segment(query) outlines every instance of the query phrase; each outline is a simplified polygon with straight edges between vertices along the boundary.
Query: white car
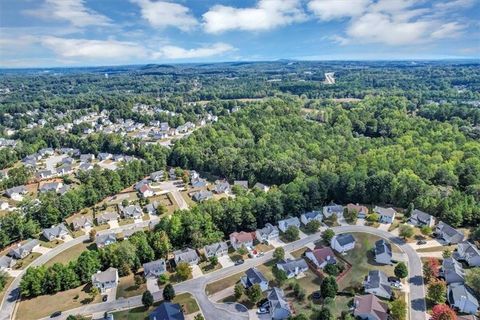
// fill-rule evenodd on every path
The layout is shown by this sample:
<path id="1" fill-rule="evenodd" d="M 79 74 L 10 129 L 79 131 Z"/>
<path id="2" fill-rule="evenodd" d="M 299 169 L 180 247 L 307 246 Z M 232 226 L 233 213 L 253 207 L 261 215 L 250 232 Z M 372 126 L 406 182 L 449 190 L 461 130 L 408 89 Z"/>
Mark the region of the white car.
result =
<path id="1" fill-rule="evenodd" d="M 262 307 L 258 309 L 256 313 L 259 314 L 267 314 L 269 312 L 268 309 Z"/>

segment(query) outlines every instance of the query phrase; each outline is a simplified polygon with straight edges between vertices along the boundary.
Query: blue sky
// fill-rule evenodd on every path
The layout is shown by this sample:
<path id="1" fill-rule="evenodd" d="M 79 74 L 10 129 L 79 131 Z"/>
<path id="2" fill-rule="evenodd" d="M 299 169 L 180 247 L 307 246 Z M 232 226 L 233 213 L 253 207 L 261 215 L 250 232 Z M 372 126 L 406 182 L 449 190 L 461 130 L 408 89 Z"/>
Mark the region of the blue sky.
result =
<path id="1" fill-rule="evenodd" d="M 0 67 L 30 67 L 112 65 L 127 64 L 292 59 L 315 60 L 344 60 L 480 58 L 480 0 L 241 0 L 175 0 L 167 1 L 145 0 L 0 0 Z"/>

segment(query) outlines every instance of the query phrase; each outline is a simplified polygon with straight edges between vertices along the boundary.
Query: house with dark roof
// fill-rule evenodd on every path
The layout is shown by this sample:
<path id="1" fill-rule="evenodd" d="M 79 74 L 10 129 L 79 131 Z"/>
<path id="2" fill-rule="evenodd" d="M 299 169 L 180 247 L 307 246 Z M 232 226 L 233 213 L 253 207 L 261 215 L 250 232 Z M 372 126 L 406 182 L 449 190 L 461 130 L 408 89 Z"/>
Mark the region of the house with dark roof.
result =
<path id="1" fill-rule="evenodd" d="M 283 270 L 286 274 L 288 279 L 295 277 L 304 272 L 308 270 L 308 266 L 305 260 L 301 258 L 295 260 L 289 259 L 279 261 L 276 265 L 279 270 Z"/>
<path id="2" fill-rule="evenodd" d="M 216 180 L 215 183 L 214 187 L 214 191 L 216 194 L 231 193 L 231 189 L 230 185 L 227 180 Z"/>
<path id="3" fill-rule="evenodd" d="M 25 194 L 27 194 L 27 190 L 25 186 L 17 186 L 5 190 L 5 195 L 13 200 L 18 201 L 22 201 Z"/>
<path id="4" fill-rule="evenodd" d="M 43 237 L 49 241 L 52 241 L 56 239 L 63 239 L 70 234 L 66 226 L 62 223 L 59 224 L 50 228 L 43 229 L 42 233 Z"/>
<path id="5" fill-rule="evenodd" d="M 241 278 L 241 282 L 243 286 L 247 289 L 254 285 L 254 284 L 258 284 L 263 292 L 267 290 L 269 282 L 268 281 L 262 273 L 255 267 L 246 270 L 245 275 Z"/>
<path id="6" fill-rule="evenodd" d="M 253 241 L 255 237 L 251 232 L 246 232 L 243 231 L 239 232 L 234 232 L 229 235 L 231 246 L 236 250 L 240 249 L 242 246 L 247 247 L 253 247 Z"/>
<path id="7" fill-rule="evenodd" d="M 102 248 L 111 244 L 115 243 L 117 239 L 116 240 L 116 235 L 113 233 L 106 233 L 108 234 L 104 234 L 98 235 L 96 237 L 95 242 L 98 248 Z"/>
<path id="8" fill-rule="evenodd" d="M 273 226 L 272 224 L 268 223 L 266 223 L 264 227 L 260 229 L 257 229 L 255 233 L 257 240 L 261 242 L 264 241 L 269 241 L 273 240 L 278 239 L 279 235 L 279 230 L 277 226 Z"/>
<path id="9" fill-rule="evenodd" d="M 129 205 L 125 207 L 124 207 L 121 205 L 119 205 L 119 209 L 121 213 L 123 218 L 129 218 L 138 219 L 142 218 L 143 214 L 143 212 L 140 206 L 136 205 Z"/>
<path id="10" fill-rule="evenodd" d="M 393 223 L 396 213 L 396 211 L 392 208 L 387 208 L 376 206 L 375 205 L 374 212 L 377 213 L 380 217 L 379 222 L 387 224 L 389 224 Z"/>
<path id="11" fill-rule="evenodd" d="M 158 182 L 164 180 L 165 172 L 162 170 L 158 171 L 157 171 L 150 174 L 150 179 L 153 181 Z"/>
<path id="12" fill-rule="evenodd" d="M 389 320 L 388 304 L 382 301 L 373 294 L 368 294 L 360 296 L 355 296 L 354 301 L 354 308 L 353 315 L 359 319 L 378 320 Z"/>
<path id="13" fill-rule="evenodd" d="M 440 276 L 442 276 L 445 280 L 447 284 L 456 283 L 464 283 L 465 281 L 465 272 L 462 266 L 458 261 L 451 257 L 443 259 L 441 271 Z"/>
<path id="14" fill-rule="evenodd" d="M 226 242 L 218 242 L 213 244 L 207 245 L 204 248 L 204 252 L 206 257 L 209 258 L 214 257 L 212 256 L 220 257 L 225 255 L 228 254 L 228 246 Z"/>
<path id="15" fill-rule="evenodd" d="M 387 276 L 384 272 L 377 270 L 373 270 L 368 273 L 365 279 L 364 284 L 364 291 L 367 293 L 375 294 L 376 296 L 385 298 L 390 299 L 392 294 L 392 290 Z"/>
<path id="16" fill-rule="evenodd" d="M 22 259 L 29 255 L 32 251 L 39 247 L 39 241 L 35 239 L 31 239 L 26 241 L 23 245 L 17 245 L 19 246 L 13 248 L 9 251 L 8 255 L 16 259 Z"/>
<path id="17" fill-rule="evenodd" d="M 235 180 L 234 182 L 234 186 L 239 186 L 246 190 L 248 190 L 248 181 L 244 180 Z"/>
<path id="18" fill-rule="evenodd" d="M 119 281 L 118 270 L 115 268 L 111 267 L 106 270 L 102 272 L 100 271 L 92 275 L 91 280 L 93 286 L 97 287 L 100 291 L 102 293 L 104 293 L 117 286 Z"/>
<path id="19" fill-rule="evenodd" d="M 387 241 L 383 239 L 379 239 L 381 240 L 376 241 L 374 250 L 375 254 L 375 261 L 380 264 L 383 264 L 388 265 L 392 264 L 392 253 L 391 244 Z"/>
<path id="20" fill-rule="evenodd" d="M 280 231 L 285 232 L 288 228 L 293 227 L 299 228 L 300 226 L 300 220 L 297 218 L 299 217 L 291 217 L 278 221 L 278 227 Z"/>
<path id="21" fill-rule="evenodd" d="M 272 319 L 289 319 L 292 314 L 291 308 L 285 298 L 283 290 L 277 287 L 274 287 L 268 292 L 267 297 L 269 308 L 269 313 Z"/>
<path id="22" fill-rule="evenodd" d="M 156 278 L 158 277 L 167 271 L 166 262 L 164 259 L 158 259 L 160 260 L 153 261 L 146 263 L 143 264 L 144 274 L 145 278 Z"/>
<path id="23" fill-rule="evenodd" d="M 463 241 L 458 244 L 456 252 L 454 254 L 457 260 L 461 260 L 466 262 L 470 267 L 476 267 L 480 266 L 480 252 L 475 244 L 472 243 L 468 241 Z"/>
<path id="24" fill-rule="evenodd" d="M 318 268 L 322 269 L 328 264 L 335 264 L 337 263 L 334 252 L 333 251 L 330 247 L 324 247 L 320 248 L 316 248 L 312 251 L 307 251 L 305 252 L 305 256 Z"/>
<path id="25" fill-rule="evenodd" d="M 323 217 L 322 212 L 318 211 L 311 211 L 301 215 L 300 219 L 303 224 L 303 225 L 307 225 L 310 222 L 315 220 L 321 222 Z"/>
<path id="26" fill-rule="evenodd" d="M 435 224 L 435 218 L 431 215 L 420 210 L 416 209 L 414 209 L 409 219 L 409 222 L 414 225 L 418 227 L 422 227 L 426 226 L 432 228 L 433 228 Z"/>
<path id="27" fill-rule="evenodd" d="M 1 256 L 0 259 L 0 271 L 4 271 L 9 270 L 15 265 L 16 261 L 16 260 L 11 257 L 7 256 Z"/>
<path id="28" fill-rule="evenodd" d="M 174 260 L 177 266 L 180 262 L 185 262 L 189 264 L 190 265 L 197 265 L 199 262 L 199 257 L 196 251 L 196 250 L 190 248 L 186 248 L 182 250 L 177 250 L 173 252 L 174 256 Z"/>
<path id="29" fill-rule="evenodd" d="M 464 234 L 458 230 L 443 222 L 439 222 L 435 230 L 436 237 L 444 241 L 445 243 L 450 244 L 456 244 L 462 242 L 464 239 Z"/>
<path id="30" fill-rule="evenodd" d="M 348 251 L 354 249 L 356 243 L 355 239 L 352 234 L 344 233 L 346 234 L 340 234 L 333 237 L 331 241 L 331 247 L 335 250 L 340 253 L 343 253 Z"/>
<path id="31" fill-rule="evenodd" d="M 183 314 L 182 307 L 178 304 L 176 304 L 169 302 L 166 301 L 161 304 L 153 311 L 149 315 L 149 320 L 184 320 L 185 318 Z"/>
<path id="32" fill-rule="evenodd" d="M 333 215 L 335 215 L 338 217 L 343 215 L 344 208 L 343 207 L 343 206 L 332 203 L 330 205 L 326 206 L 323 207 L 323 215 L 325 218 L 329 218 Z"/>
<path id="33" fill-rule="evenodd" d="M 451 307 L 463 313 L 476 314 L 479 308 L 479 303 L 475 296 L 472 292 L 470 288 L 465 285 L 461 283 L 453 283 L 448 285 L 447 294 L 447 299 Z"/>
<path id="34" fill-rule="evenodd" d="M 202 202 L 211 199 L 213 196 L 212 192 L 204 190 L 202 190 L 192 193 L 192 199 L 196 202 Z"/>

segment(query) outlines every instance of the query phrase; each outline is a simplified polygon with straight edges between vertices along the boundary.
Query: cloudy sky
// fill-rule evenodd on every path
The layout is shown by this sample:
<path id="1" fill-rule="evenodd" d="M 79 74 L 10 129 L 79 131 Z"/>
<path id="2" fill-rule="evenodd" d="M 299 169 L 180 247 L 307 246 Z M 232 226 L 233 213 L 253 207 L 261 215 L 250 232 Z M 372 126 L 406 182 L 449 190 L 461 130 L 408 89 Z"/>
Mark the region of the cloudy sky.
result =
<path id="1" fill-rule="evenodd" d="M 154 0 L 0 0 L 0 67 L 26 67 L 71 66 L 217 61 L 294 59 L 313 60 L 328 60 L 476 58 L 480 57 L 480 0 L 188 0 L 158 1 Z"/>

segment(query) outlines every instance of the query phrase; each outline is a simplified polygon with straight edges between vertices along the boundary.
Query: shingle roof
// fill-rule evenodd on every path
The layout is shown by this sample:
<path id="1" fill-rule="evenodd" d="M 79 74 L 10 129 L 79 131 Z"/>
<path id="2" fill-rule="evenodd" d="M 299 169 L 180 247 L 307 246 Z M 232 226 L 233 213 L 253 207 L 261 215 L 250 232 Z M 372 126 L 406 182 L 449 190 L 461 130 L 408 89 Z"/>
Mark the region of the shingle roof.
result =
<path id="1" fill-rule="evenodd" d="M 375 242 L 375 255 L 377 255 L 382 254 L 386 252 L 391 258 L 392 255 L 391 244 L 385 240 L 383 239 L 381 239 Z"/>
<path id="2" fill-rule="evenodd" d="M 336 240 L 342 247 L 348 244 L 355 242 L 355 238 L 351 234 L 345 233 L 346 234 L 341 234 L 336 236 Z"/>
<path id="3" fill-rule="evenodd" d="M 354 301 L 355 313 L 362 314 L 370 314 L 375 315 L 378 319 L 383 320 L 388 320 L 388 304 L 382 301 L 373 294 L 367 294 L 360 296 L 355 296 Z"/>
<path id="4" fill-rule="evenodd" d="M 388 281 L 388 277 L 387 276 L 384 272 L 377 270 L 371 270 L 373 271 L 369 271 L 368 275 L 364 284 L 366 290 L 369 289 L 375 289 L 379 288 L 384 290 L 384 291 L 390 295 L 392 291 L 392 290 Z"/>
<path id="5" fill-rule="evenodd" d="M 149 316 L 149 320 L 185 320 L 182 310 L 181 306 L 179 304 L 175 304 L 168 302 L 163 302 L 160 306 L 155 309 Z"/>
<path id="6" fill-rule="evenodd" d="M 265 277 L 257 268 L 254 267 L 247 270 L 246 270 L 245 274 L 250 285 L 259 284 L 263 282 L 268 282 L 268 281 Z"/>
<path id="7" fill-rule="evenodd" d="M 92 275 L 92 282 L 96 282 L 100 283 L 111 282 L 116 280 L 118 275 L 118 272 L 116 268 L 111 267 L 106 270 L 105 271 L 96 273 Z"/>
<path id="8" fill-rule="evenodd" d="M 207 255 L 211 255 L 221 251 L 228 250 L 228 246 L 226 242 L 218 242 L 213 244 L 207 245 L 204 247 L 204 251 L 205 249 Z"/>
<path id="9" fill-rule="evenodd" d="M 273 314 L 275 309 L 282 309 L 286 310 L 290 312 L 290 307 L 284 297 L 284 293 L 283 290 L 277 287 L 273 287 L 268 294 L 267 298 L 270 303 L 272 310 L 269 311 Z"/>
<path id="10" fill-rule="evenodd" d="M 396 211 L 392 208 L 385 208 L 377 206 L 374 209 L 374 211 L 382 216 L 384 216 L 393 217 L 396 213 Z"/>
<path id="11" fill-rule="evenodd" d="M 159 272 L 165 272 L 166 270 L 166 262 L 163 258 L 158 260 L 153 261 L 143 264 L 144 272 L 144 273 L 146 277 L 151 275 L 156 276 L 158 271 Z"/>
<path id="12" fill-rule="evenodd" d="M 459 283 L 453 283 L 448 285 L 448 299 L 451 304 L 455 304 L 455 302 L 460 302 L 464 297 L 478 308 L 479 304 L 478 301 L 467 286 L 463 284 Z"/>

